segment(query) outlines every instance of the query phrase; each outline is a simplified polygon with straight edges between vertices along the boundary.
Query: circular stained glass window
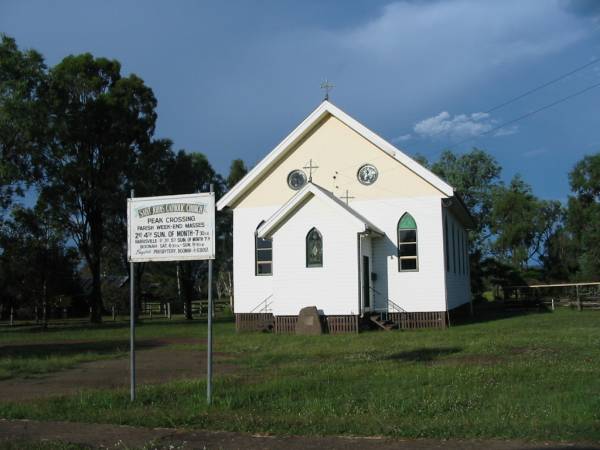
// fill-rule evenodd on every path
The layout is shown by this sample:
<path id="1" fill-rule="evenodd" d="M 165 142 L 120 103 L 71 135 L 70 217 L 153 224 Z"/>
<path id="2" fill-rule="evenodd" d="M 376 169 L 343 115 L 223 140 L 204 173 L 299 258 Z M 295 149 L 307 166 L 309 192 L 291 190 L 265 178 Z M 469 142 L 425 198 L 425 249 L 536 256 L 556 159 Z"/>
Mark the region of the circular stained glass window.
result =
<path id="1" fill-rule="evenodd" d="M 306 184 L 307 180 L 305 173 L 301 170 L 294 170 L 290 172 L 287 178 L 287 182 L 289 187 L 294 190 L 298 190 L 302 188 Z"/>
<path id="2" fill-rule="evenodd" d="M 358 169 L 357 176 L 359 182 L 365 185 L 371 185 L 377 180 L 378 176 L 378 170 L 374 165 L 370 164 L 365 164 Z"/>

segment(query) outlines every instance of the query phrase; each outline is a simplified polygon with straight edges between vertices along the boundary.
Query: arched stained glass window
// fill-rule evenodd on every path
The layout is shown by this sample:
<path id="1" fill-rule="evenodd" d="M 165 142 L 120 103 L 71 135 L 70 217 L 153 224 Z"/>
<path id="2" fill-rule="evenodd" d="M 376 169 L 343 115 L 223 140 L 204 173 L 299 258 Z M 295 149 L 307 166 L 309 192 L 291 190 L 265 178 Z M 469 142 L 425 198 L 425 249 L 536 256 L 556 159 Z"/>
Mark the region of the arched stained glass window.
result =
<path id="1" fill-rule="evenodd" d="M 266 276 L 272 275 L 273 264 L 272 239 L 263 238 L 259 238 L 255 231 L 255 275 Z M 264 222 L 263 221 L 258 225 L 257 230 Z"/>
<path id="2" fill-rule="evenodd" d="M 405 213 L 398 223 L 398 251 L 399 271 L 418 271 L 417 231 L 417 226 L 415 220 L 409 213 Z"/>
<path id="3" fill-rule="evenodd" d="M 308 233 L 306 237 L 306 267 L 323 267 L 323 242 L 321 233 L 315 228 L 312 228 Z"/>

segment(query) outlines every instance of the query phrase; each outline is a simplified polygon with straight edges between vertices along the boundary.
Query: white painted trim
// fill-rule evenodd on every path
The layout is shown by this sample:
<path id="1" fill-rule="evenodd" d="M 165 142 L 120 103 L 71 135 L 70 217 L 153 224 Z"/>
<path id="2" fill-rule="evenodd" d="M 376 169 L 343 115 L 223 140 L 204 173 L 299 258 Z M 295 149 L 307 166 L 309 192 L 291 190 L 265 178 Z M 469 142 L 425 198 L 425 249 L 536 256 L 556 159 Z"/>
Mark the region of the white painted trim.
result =
<path id="1" fill-rule="evenodd" d="M 262 174 L 271 167 L 283 156 L 288 149 L 304 136 L 324 117 L 329 114 L 335 117 L 415 173 L 447 196 L 452 197 L 454 193 L 454 188 L 381 137 L 373 132 L 328 101 L 324 101 L 283 140 L 225 195 L 221 198 L 217 204 L 218 211 L 231 205 L 234 201 L 247 191 Z"/>
<path id="2" fill-rule="evenodd" d="M 311 182 L 309 182 L 300 190 L 257 229 L 257 236 L 261 238 L 267 237 L 276 229 L 281 222 L 291 215 L 297 210 L 297 206 L 310 196 L 314 196 L 324 200 L 324 201 L 331 202 L 345 210 L 356 220 L 365 227 L 365 231 L 371 231 L 381 235 L 385 235 L 382 231 L 361 215 L 356 211 L 329 192 L 321 187 Z"/>

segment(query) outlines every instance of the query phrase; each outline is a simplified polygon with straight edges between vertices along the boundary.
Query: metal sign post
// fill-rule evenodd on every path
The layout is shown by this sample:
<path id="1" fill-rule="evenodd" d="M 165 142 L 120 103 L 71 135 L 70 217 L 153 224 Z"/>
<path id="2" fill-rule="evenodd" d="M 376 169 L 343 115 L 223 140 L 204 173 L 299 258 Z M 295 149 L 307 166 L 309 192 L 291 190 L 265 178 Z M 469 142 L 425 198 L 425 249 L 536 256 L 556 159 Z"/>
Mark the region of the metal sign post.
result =
<path id="1" fill-rule="evenodd" d="M 212 317 L 213 313 L 212 290 L 212 264 L 213 260 L 209 258 L 208 263 L 208 314 L 207 359 L 207 404 L 210 405 L 212 401 L 212 330 Z M 213 184 L 210 184 L 210 193 L 213 194 Z"/>
<path id="2" fill-rule="evenodd" d="M 134 263 L 131 259 L 130 264 L 130 278 L 129 276 L 130 284 L 130 399 L 132 403 L 135 399 L 136 374 L 135 367 L 135 298 L 134 267 Z M 131 198 L 134 199 L 134 191 L 132 188 L 131 193 Z"/>

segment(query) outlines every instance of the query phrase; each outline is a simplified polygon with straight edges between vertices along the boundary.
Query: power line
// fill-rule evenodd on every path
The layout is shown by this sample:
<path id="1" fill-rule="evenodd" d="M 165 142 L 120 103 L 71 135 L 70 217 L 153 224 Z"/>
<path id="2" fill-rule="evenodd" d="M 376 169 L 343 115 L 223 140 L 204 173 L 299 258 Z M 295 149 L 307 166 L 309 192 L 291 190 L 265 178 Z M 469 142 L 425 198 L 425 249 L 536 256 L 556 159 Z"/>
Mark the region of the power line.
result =
<path id="1" fill-rule="evenodd" d="M 547 87 L 560 81 L 593 65 L 600 63 L 600 57 L 593 60 L 559 76 L 549 81 L 528 90 L 508 100 L 494 106 L 484 111 L 487 114 L 502 108 L 519 100 L 523 98 Z M 402 135 L 410 134 L 414 129 L 414 128 L 406 133 L 402 133 Z"/>
<path id="2" fill-rule="evenodd" d="M 485 113 L 490 113 L 496 110 L 508 105 L 529 95 L 542 89 L 566 78 L 588 67 L 600 62 L 600 58 L 594 60 L 576 68 L 562 75 L 539 86 L 533 88 L 523 93 L 504 102 L 485 111 Z"/>
<path id="3" fill-rule="evenodd" d="M 595 88 L 600 86 L 600 82 L 599 82 L 574 93 L 559 99 L 553 102 L 536 109 L 516 118 L 512 119 L 497 126 L 489 130 L 482 132 L 458 142 L 451 144 L 448 148 L 450 149 L 457 146 L 477 138 L 494 132 L 500 129 L 525 119 L 545 110 L 557 105 L 582 94 Z"/>

